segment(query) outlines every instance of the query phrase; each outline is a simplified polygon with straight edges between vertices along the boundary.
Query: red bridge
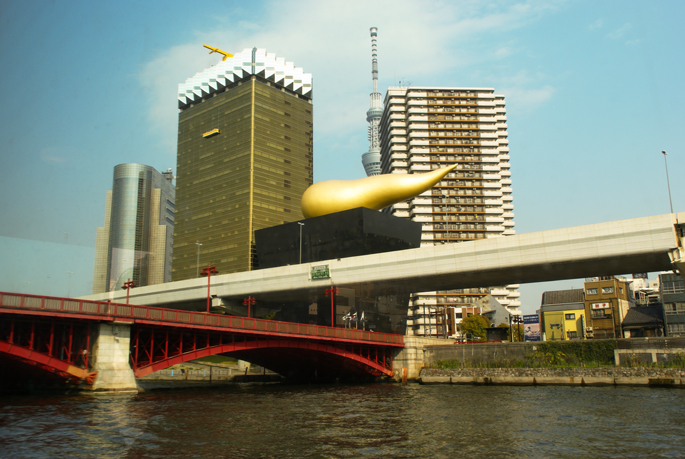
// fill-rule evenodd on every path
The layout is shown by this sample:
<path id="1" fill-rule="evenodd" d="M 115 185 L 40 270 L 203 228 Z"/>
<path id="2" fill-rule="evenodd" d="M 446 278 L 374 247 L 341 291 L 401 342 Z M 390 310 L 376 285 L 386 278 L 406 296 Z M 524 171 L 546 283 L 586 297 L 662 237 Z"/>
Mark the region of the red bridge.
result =
<path id="1" fill-rule="evenodd" d="M 60 377 L 75 383 L 84 381 L 92 386 L 98 378 L 98 361 L 112 363 L 112 349 L 125 344 L 129 347 L 122 352 L 135 376 L 140 377 L 175 364 L 215 354 L 224 354 L 262 366 L 284 376 L 300 380 L 324 380 L 363 376 L 393 376 L 392 353 L 404 347 L 403 335 L 378 333 L 348 329 L 238 317 L 142 306 L 0 292 L 0 358 L 11 360 Z M 105 335 L 111 335 L 112 341 L 107 343 Z"/>

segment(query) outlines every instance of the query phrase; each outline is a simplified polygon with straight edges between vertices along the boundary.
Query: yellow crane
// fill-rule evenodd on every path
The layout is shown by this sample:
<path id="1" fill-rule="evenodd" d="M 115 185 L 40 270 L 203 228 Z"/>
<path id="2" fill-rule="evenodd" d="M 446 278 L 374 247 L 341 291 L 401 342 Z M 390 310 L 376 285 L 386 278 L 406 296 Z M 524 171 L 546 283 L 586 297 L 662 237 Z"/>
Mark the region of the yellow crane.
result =
<path id="1" fill-rule="evenodd" d="M 233 54 L 228 53 L 217 48 L 209 46 L 205 44 L 202 46 L 210 50 L 211 50 L 209 54 L 215 53 L 215 52 L 223 55 L 222 61 L 224 61 L 229 57 L 233 57 Z"/>

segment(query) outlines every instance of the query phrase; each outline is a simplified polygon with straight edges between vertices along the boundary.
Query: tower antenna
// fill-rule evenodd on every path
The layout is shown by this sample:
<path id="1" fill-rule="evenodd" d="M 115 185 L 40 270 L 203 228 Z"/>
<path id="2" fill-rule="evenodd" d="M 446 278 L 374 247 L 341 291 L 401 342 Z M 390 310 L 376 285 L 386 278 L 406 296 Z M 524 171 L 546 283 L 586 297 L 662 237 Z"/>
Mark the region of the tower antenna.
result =
<path id="1" fill-rule="evenodd" d="M 369 151 L 362 156 L 362 162 L 367 176 L 379 175 L 381 172 L 381 156 L 379 132 L 380 121 L 383 111 L 383 107 L 381 99 L 381 95 L 378 91 L 378 72 L 377 49 L 377 35 L 378 29 L 375 27 L 371 27 L 370 32 L 372 48 L 372 71 L 373 91 L 370 96 L 370 108 L 367 112 L 368 132 L 368 137 L 370 144 Z"/>

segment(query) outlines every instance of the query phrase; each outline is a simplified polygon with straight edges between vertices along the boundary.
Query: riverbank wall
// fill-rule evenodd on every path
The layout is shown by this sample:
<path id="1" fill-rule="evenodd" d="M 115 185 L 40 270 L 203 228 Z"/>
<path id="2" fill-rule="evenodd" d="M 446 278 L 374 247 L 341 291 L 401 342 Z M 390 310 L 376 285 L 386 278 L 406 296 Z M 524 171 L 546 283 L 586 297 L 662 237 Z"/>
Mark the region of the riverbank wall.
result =
<path id="1" fill-rule="evenodd" d="M 685 388 L 685 369 L 643 368 L 602 367 L 602 368 L 482 368 L 446 369 L 423 368 L 417 381 L 422 384 L 465 384 L 488 385 L 554 385 L 577 386 L 644 386 L 677 387 Z"/>

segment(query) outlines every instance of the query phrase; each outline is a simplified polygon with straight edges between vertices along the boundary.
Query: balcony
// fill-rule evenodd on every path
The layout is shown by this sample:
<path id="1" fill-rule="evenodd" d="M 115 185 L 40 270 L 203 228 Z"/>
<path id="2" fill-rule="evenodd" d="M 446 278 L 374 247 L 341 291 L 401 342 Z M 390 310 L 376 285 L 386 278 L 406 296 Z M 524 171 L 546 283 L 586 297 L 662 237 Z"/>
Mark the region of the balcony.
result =
<path id="1" fill-rule="evenodd" d="M 484 190 L 483 195 L 486 197 L 500 197 L 502 196 L 502 192 L 499 190 Z M 503 196 L 502 199 L 504 200 Z"/>

